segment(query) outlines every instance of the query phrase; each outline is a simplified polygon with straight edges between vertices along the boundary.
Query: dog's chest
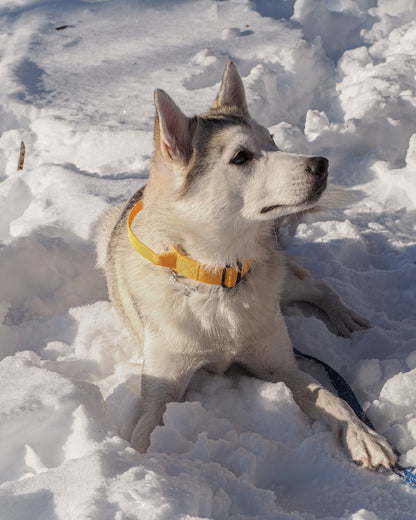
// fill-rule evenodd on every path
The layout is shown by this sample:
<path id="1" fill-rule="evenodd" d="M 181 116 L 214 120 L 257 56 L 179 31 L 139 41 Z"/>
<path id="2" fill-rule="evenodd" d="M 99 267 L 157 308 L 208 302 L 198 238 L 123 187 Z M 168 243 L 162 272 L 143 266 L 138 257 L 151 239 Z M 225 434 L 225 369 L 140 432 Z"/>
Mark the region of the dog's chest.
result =
<path id="1" fill-rule="evenodd" d="M 198 341 L 207 342 L 211 347 L 215 344 L 217 349 L 227 351 L 237 349 L 257 339 L 264 334 L 268 334 L 273 325 L 275 316 L 279 309 L 279 283 L 275 280 L 269 280 L 266 284 L 264 276 L 250 277 L 240 285 L 231 289 L 225 289 L 221 287 L 192 289 L 178 286 L 176 290 L 176 304 L 178 305 L 177 297 L 182 303 L 182 324 L 186 329 L 187 333 Z"/>

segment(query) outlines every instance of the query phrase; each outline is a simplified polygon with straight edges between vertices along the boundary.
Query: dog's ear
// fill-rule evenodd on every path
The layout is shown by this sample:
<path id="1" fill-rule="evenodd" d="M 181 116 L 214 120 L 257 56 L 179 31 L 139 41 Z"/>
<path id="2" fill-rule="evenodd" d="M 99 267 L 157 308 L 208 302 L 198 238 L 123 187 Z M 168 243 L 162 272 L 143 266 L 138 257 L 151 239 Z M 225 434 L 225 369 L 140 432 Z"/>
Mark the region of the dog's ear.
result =
<path id="1" fill-rule="evenodd" d="M 214 110 L 223 107 L 236 107 L 244 116 L 249 116 L 243 83 L 235 65 L 232 61 L 229 61 L 226 66 L 222 80 L 219 92 L 213 106 Z"/>
<path id="2" fill-rule="evenodd" d="M 159 150 L 163 157 L 168 163 L 176 161 L 184 164 L 188 162 L 192 153 L 192 138 L 190 128 L 190 119 L 185 116 L 169 95 L 162 90 L 156 89 L 154 95 L 156 111 L 155 137 L 155 147 Z"/>

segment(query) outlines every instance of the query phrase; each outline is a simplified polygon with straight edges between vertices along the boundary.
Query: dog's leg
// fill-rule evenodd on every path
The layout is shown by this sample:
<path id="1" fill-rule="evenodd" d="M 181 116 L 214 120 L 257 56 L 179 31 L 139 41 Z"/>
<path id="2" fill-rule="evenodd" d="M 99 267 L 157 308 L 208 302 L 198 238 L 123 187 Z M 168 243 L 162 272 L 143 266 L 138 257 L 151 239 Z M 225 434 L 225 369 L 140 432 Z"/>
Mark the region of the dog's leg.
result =
<path id="1" fill-rule="evenodd" d="M 278 318 L 279 336 L 275 339 L 274 348 L 270 343 L 258 346 L 256 344 L 256 356 L 250 356 L 248 350 L 245 359 L 240 359 L 254 376 L 264 380 L 275 382 L 282 381 L 290 388 L 297 403 L 304 412 L 312 418 L 324 420 L 336 434 L 342 438 L 344 444 L 352 459 L 366 467 L 376 468 L 380 466 L 389 467 L 393 464 L 396 458 L 386 439 L 369 428 L 358 419 L 348 404 L 324 388 L 311 376 L 298 369 L 294 356 L 292 348 L 282 317 Z M 275 346 L 277 340 L 279 347 Z"/>
<path id="2" fill-rule="evenodd" d="M 314 279 L 290 258 L 288 273 L 282 298 L 283 302 L 297 301 L 310 303 L 314 305 L 324 312 L 329 321 L 328 328 L 337 335 L 345 337 L 350 337 L 353 332 L 363 330 L 370 327 L 368 320 L 361 316 L 346 305 L 335 291 L 328 284 L 321 280 Z"/>
<path id="3" fill-rule="evenodd" d="M 142 379 L 142 396 L 143 412 L 138 422 L 133 431 L 131 438 L 131 445 L 138 451 L 142 453 L 146 452 L 150 444 L 150 438 L 151 434 L 156 427 L 162 423 L 162 419 L 167 403 L 180 400 L 191 377 L 191 375 L 187 382 L 179 381 L 171 381 L 167 378 L 163 378 L 147 374 L 143 374 Z"/>
<path id="4" fill-rule="evenodd" d="M 150 436 L 155 427 L 161 424 L 163 415 L 169 402 L 180 401 L 194 373 L 203 365 L 202 361 L 173 349 L 166 348 L 166 342 L 159 338 L 150 338 L 145 332 L 144 351 L 144 359 L 141 390 L 142 414 L 131 435 L 131 445 L 140 452 L 145 452 L 150 444 Z"/>
<path id="5" fill-rule="evenodd" d="M 289 387 L 293 393 L 295 400 L 302 410 L 314 419 L 323 419 L 336 434 L 340 436 L 351 458 L 365 467 L 377 468 L 379 466 L 390 467 L 396 459 L 391 448 L 386 439 L 368 427 L 358 419 L 348 404 L 321 386 L 314 378 L 298 369 L 287 371 L 278 371 L 277 377 Z"/>

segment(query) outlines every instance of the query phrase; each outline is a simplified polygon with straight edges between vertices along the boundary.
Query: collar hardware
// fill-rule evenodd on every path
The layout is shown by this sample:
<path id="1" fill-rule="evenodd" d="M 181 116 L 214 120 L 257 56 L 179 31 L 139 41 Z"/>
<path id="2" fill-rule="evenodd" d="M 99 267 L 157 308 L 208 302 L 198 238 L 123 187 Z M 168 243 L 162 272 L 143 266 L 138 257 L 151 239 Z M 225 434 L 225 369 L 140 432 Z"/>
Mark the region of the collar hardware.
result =
<path id="1" fill-rule="evenodd" d="M 221 282 L 221 286 L 224 288 L 229 288 L 228 284 L 227 286 L 226 284 L 227 270 L 230 269 L 234 272 L 236 270 L 229 265 L 231 264 L 228 264 L 223 268 Z M 242 263 L 239 261 L 236 262 L 238 268 L 237 272 L 237 276 L 234 287 L 240 283 L 242 278 Z"/>

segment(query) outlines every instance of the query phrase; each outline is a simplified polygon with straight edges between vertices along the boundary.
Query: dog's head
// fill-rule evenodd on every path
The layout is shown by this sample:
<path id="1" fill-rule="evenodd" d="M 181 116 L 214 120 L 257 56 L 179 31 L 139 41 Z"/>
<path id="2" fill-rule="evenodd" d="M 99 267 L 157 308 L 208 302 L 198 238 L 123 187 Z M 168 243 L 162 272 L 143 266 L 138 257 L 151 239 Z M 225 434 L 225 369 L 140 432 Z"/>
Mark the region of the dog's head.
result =
<path id="1" fill-rule="evenodd" d="M 155 95 L 156 110 L 154 168 L 149 183 L 155 185 L 154 176 L 158 176 L 156 182 L 159 191 L 169 193 L 173 200 L 181 200 L 181 208 L 191 220 L 208 224 L 216 219 L 226 222 L 241 219 L 248 222 L 256 222 L 275 219 L 282 216 L 307 210 L 315 205 L 326 188 L 328 167 L 328 161 L 324 158 L 283 152 L 278 149 L 267 129 L 255 122 L 249 115 L 242 81 L 234 64 L 230 60 L 226 67 L 218 95 L 212 107 L 207 113 L 191 118 L 186 117 L 169 96 L 163 90 L 156 90 Z"/>

